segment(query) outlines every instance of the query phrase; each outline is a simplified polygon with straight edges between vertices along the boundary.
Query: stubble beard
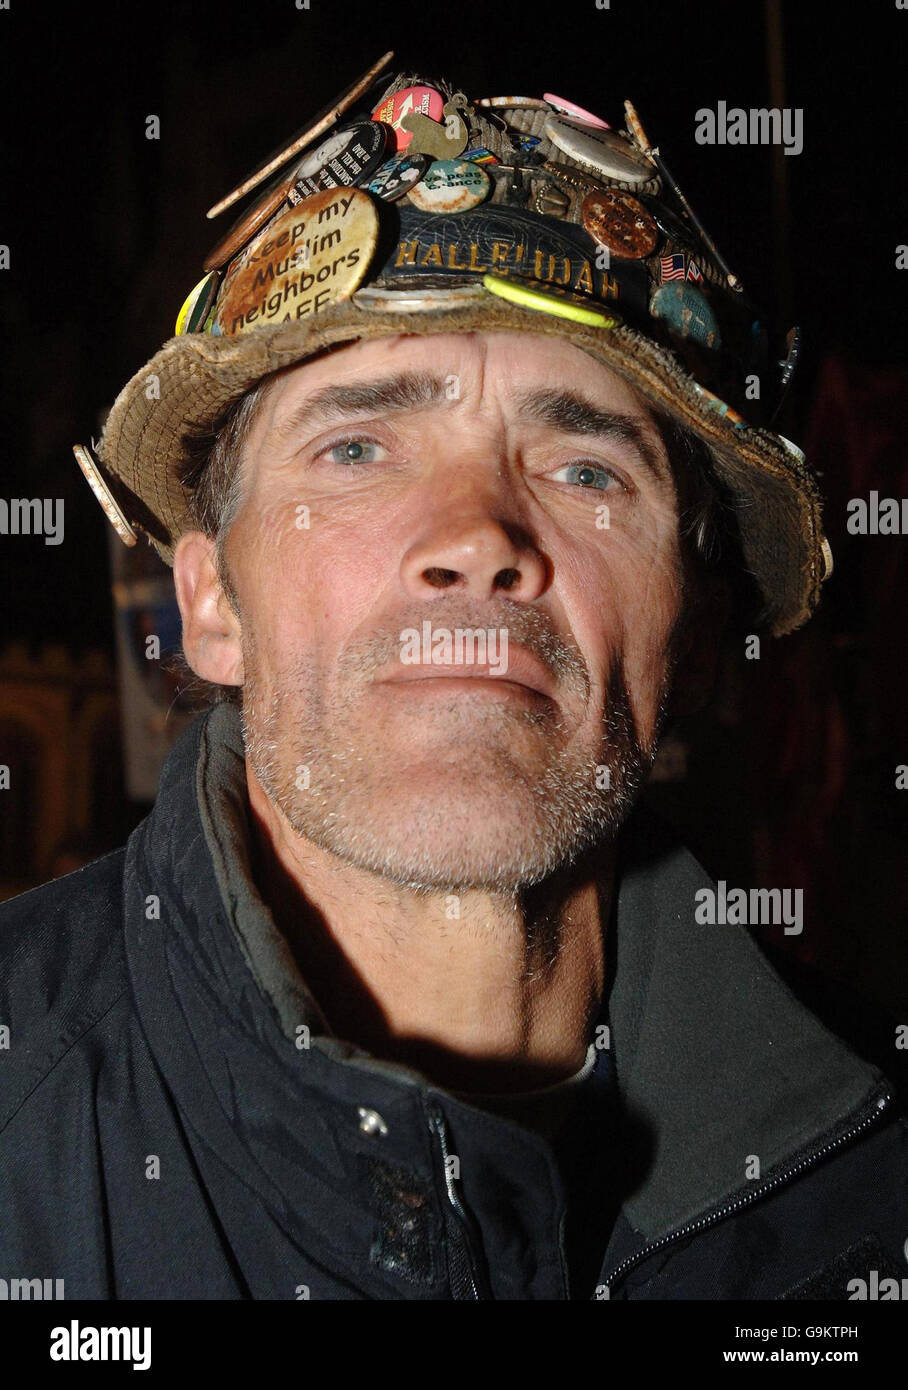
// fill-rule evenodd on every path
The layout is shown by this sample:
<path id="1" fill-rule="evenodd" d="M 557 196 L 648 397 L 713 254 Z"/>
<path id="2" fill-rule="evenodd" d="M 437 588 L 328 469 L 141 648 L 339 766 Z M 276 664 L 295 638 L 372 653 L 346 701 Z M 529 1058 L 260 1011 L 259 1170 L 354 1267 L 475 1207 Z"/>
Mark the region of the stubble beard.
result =
<path id="1" fill-rule="evenodd" d="M 654 759 L 665 709 L 669 672 L 662 686 L 654 734 L 646 748 L 638 735 L 622 666 L 611 670 L 604 722 L 583 748 L 571 739 L 557 708 L 538 710 L 459 694 L 426 714 L 445 733 L 413 763 L 405 748 L 383 743 L 360 698 L 374 673 L 382 667 L 399 635 L 386 632 L 357 643 L 343 654 L 334 683 L 307 662 L 283 667 L 264 685 L 254 643 L 244 632 L 243 732 L 246 755 L 263 790 L 297 834 L 351 866 L 418 893 L 481 891 L 513 896 L 569 866 L 590 849 L 613 838 L 629 814 Z M 552 633 L 547 618 L 515 605 L 506 622 L 511 636 L 534 652 L 576 694 L 590 688 L 581 655 Z"/>

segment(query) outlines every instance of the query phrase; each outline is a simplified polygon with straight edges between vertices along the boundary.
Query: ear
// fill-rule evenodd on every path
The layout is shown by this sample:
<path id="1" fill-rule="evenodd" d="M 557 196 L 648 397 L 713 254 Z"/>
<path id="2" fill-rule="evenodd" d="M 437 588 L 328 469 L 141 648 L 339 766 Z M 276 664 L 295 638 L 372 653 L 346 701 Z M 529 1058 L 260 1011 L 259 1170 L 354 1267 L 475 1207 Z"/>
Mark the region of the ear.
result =
<path id="1" fill-rule="evenodd" d="M 181 536 L 174 554 L 174 577 L 183 630 L 183 647 L 186 660 L 197 675 L 211 683 L 242 686 L 244 679 L 240 621 L 231 607 L 217 573 L 214 555 L 215 541 L 196 530 Z"/>
<path id="2" fill-rule="evenodd" d="M 716 579 L 699 598 L 689 616 L 685 618 L 668 712 L 670 716 L 675 717 L 694 714 L 706 704 L 712 692 L 715 681 L 721 640 L 731 608 L 731 594 L 726 581 Z"/>

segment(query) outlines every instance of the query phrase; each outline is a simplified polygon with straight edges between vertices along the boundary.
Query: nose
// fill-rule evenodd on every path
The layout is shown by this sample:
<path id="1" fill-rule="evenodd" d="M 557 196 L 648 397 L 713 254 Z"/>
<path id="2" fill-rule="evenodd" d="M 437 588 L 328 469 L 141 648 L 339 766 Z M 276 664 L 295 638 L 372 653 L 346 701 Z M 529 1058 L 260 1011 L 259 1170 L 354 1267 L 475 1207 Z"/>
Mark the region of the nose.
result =
<path id="1" fill-rule="evenodd" d="M 495 508 L 477 498 L 472 504 L 462 502 L 453 509 L 441 502 L 436 515 L 429 518 L 422 535 L 406 552 L 402 566 L 402 579 L 409 596 L 426 599 L 433 591 L 458 588 L 469 598 L 489 599 L 505 594 L 517 601 L 530 602 L 539 598 L 549 584 L 549 564 L 527 531 L 520 525 L 497 515 Z"/>

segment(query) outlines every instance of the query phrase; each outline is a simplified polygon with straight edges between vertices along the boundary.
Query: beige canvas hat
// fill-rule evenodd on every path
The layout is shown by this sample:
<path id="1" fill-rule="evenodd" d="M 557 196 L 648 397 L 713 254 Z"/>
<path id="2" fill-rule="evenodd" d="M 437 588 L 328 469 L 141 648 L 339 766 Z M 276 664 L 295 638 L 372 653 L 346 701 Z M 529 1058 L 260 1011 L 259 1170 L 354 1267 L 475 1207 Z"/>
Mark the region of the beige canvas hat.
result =
<path id="1" fill-rule="evenodd" d="M 77 445 L 77 457 L 106 512 L 129 544 L 141 530 L 169 564 L 180 535 L 192 525 L 189 494 L 181 483 L 188 439 L 210 430 L 227 408 L 264 377 L 334 345 L 400 334 L 526 332 L 566 338 L 623 377 L 652 405 L 694 432 L 710 449 L 715 472 L 733 500 L 743 559 L 763 599 L 754 625 L 779 636 L 800 626 L 811 616 L 833 564 L 822 530 L 820 490 L 799 449 L 770 428 L 796 360 L 796 334 L 777 342 L 701 225 L 629 105 L 622 132 L 559 96 L 468 98 L 448 83 L 399 74 L 383 88 L 374 86 L 378 63 L 237 191 L 256 195 L 206 260 L 206 275 L 181 308 L 175 335 L 127 383 L 112 406 L 96 455 Z"/>

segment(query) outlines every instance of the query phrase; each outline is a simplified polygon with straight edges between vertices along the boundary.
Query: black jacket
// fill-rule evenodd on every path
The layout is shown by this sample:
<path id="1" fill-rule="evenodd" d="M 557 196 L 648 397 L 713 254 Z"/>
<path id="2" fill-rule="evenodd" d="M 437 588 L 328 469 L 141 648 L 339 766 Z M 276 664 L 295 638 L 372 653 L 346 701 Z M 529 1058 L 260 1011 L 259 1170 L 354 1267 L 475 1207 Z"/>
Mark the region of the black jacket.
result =
<path id="1" fill-rule="evenodd" d="M 907 1223 L 908 1131 L 886 1081 L 798 1004 L 744 928 L 694 923 L 695 894 L 710 878 L 663 824 L 636 812 L 621 836 L 616 903 L 607 929 L 611 1086 L 591 1091 L 556 1142 L 440 1090 L 415 1071 L 377 1059 L 331 1035 L 256 890 L 249 870 L 242 751 L 236 711 L 223 705 L 185 731 L 163 770 L 158 803 L 122 850 L 0 907 L 0 1024 L 9 1025 L 9 1047 L 0 1047 L 0 1278 L 64 1279 L 66 1298 L 623 1299 L 847 1298 L 848 1280 L 901 1276 Z"/>

